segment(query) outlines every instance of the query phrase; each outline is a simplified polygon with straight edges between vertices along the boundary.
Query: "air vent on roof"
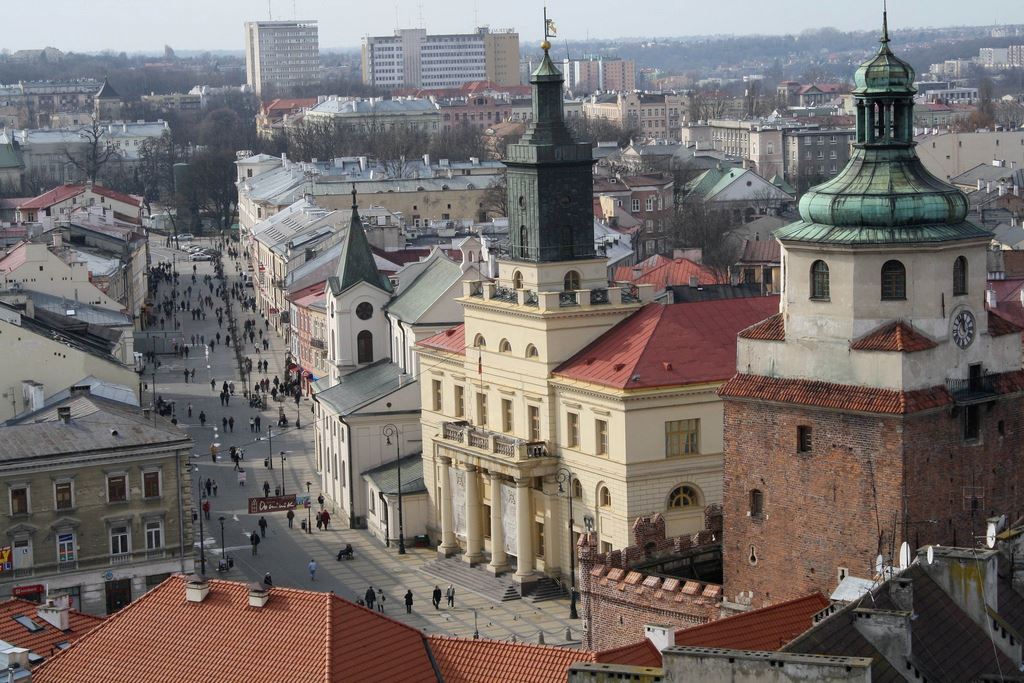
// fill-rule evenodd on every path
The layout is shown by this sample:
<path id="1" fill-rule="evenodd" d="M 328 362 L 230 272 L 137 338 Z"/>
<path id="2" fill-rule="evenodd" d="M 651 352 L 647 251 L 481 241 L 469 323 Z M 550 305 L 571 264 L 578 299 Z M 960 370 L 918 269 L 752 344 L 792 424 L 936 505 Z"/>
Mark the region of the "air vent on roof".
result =
<path id="1" fill-rule="evenodd" d="M 667 371 L 671 371 L 672 369 L 672 363 L 670 362 L 663 362 L 663 368 Z"/>
<path id="2" fill-rule="evenodd" d="M 625 367 L 625 363 L 618 363 L 614 365 L 614 370 L 616 371 L 620 371 Z"/>
<path id="3" fill-rule="evenodd" d="M 185 583 L 186 593 L 186 600 L 193 602 L 201 602 L 206 598 L 210 591 L 209 584 L 205 576 L 198 574 L 194 574 L 189 576 Z"/>
<path id="4" fill-rule="evenodd" d="M 590 357 L 585 360 L 585 365 L 589 366 L 590 365 L 594 363 L 595 359 L 596 358 Z"/>
<path id="5" fill-rule="evenodd" d="M 248 601 L 249 607 L 262 608 L 268 603 L 270 595 L 270 590 L 262 584 L 258 583 L 249 584 Z"/>
<path id="6" fill-rule="evenodd" d="M 630 379 L 631 381 L 636 382 L 640 380 L 640 374 L 634 374 Z"/>

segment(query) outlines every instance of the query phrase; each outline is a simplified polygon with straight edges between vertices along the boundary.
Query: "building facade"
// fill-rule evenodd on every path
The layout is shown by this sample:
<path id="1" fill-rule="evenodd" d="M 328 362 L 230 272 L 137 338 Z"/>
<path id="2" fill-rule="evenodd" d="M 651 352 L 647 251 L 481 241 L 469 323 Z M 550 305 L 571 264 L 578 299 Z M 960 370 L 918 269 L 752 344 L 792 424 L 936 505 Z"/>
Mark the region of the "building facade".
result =
<path id="1" fill-rule="evenodd" d="M 192 504 L 188 458 L 193 442 L 180 428 L 139 408 L 91 395 L 88 390 L 71 389 L 70 396 L 11 422 L 4 429 L 4 449 L 0 465 L 8 523 L 2 543 L 11 547 L 12 571 L 0 579 L 0 595 L 7 596 L 20 586 L 43 584 L 45 591 L 39 598 L 69 595 L 72 607 L 100 615 L 115 612 L 174 573 L 192 570 L 192 529 L 188 510 Z"/>
<path id="2" fill-rule="evenodd" d="M 285 21 L 245 22 L 245 51 L 247 84 L 259 95 L 264 95 L 270 88 L 277 92 L 291 88 L 319 86 L 321 77 L 318 35 L 318 24 L 315 20 L 307 21 Z"/>
<path id="3" fill-rule="evenodd" d="M 565 88 L 577 95 L 586 95 L 597 91 L 618 92 L 628 92 L 636 90 L 636 67 L 634 61 L 617 59 L 597 59 L 575 60 L 565 59 L 562 65 L 566 81 Z"/>
<path id="4" fill-rule="evenodd" d="M 930 174 L 916 155 L 913 134 L 913 69 L 892 54 L 884 28 L 881 49 L 855 73 L 857 132 L 852 161 L 836 178 L 807 192 L 800 201 L 800 220 L 774 233 L 781 244 L 783 288 L 780 313 L 740 333 L 735 376 L 719 391 L 725 402 L 724 564 L 726 601 L 738 607 L 765 605 L 819 591 L 828 595 L 846 575 L 870 580 L 898 563 L 900 545 L 955 545 L 984 533 L 984 516 L 1016 508 L 1017 489 L 1024 481 L 1011 455 L 1021 449 L 1020 418 L 1024 380 L 1021 370 L 1020 329 L 985 307 L 986 255 L 991 234 L 965 220 L 969 203 L 961 191 Z"/>
<path id="5" fill-rule="evenodd" d="M 398 29 L 393 36 L 367 36 L 362 41 L 362 75 L 364 83 L 387 89 L 418 87 L 427 88 L 457 87 L 465 82 L 487 80 L 502 86 L 519 85 L 519 34 L 510 29 L 493 31 L 483 26 L 474 33 L 433 35 L 427 33 L 425 29 Z"/>

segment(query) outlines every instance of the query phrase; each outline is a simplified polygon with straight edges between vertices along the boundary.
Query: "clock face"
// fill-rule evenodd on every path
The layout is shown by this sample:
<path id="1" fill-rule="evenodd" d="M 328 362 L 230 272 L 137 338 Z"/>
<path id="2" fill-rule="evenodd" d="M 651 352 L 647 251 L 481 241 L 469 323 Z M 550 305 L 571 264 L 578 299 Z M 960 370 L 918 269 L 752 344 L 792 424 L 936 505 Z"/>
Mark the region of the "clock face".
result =
<path id="1" fill-rule="evenodd" d="M 952 321 L 951 336 L 955 344 L 962 349 L 966 349 L 974 340 L 976 332 L 976 323 L 975 318 L 969 310 L 962 310 L 954 316 Z"/>
<path id="2" fill-rule="evenodd" d="M 373 305 L 367 302 L 364 302 L 359 304 L 356 308 L 356 314 L 358 318 L 362 320 L 366 320 L 373 316 Z"/>

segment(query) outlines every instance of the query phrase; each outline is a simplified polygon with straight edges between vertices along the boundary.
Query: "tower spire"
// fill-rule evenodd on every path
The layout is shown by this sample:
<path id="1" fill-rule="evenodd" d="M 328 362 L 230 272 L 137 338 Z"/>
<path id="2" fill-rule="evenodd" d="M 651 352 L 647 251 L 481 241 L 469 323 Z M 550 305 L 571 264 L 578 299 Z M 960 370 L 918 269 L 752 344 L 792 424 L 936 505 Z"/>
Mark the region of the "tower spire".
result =
<path id="1" fill-rule="evenodd" d="M 887 0 L 883 0 L 883 23 L 882 36 L 880 40 L 883 45 L 887 45 L 890 42 L 888 33 L 887 18 Z"/>
<path id="2" fill-rule="evenodd" d="M 353 181 L 351 193 L 352 195 L 352 208 L 353 212 L 356 212 L 358 208 L 357 201 L 357 194 L 356 185 Z"/>

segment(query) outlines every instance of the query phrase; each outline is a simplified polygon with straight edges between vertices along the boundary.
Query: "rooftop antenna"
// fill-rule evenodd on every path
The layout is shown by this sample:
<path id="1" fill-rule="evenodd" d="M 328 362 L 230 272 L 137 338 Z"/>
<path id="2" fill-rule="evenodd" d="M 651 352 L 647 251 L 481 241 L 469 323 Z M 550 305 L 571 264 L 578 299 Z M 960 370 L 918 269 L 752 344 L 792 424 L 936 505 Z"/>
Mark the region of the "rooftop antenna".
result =
<path id="1" fill-rule="evenodd" d="M 474 0 L 474 27 L 479 29 L 480 24 L 479 20 L 478 7 L 478 1 Z M 422 9 L 422 4 L 421 7 Z"/>
<path id="2" fill-rule="evenodd" d="M 297 13 L 296 0 L 293 0 L 293 20 L 297 20 Z"/>
<path id="3" fill-rule="evenodd" d="M 272 14 L 272 0 L 268 0 L 268 21 L 273 21 Z"/>
<path id="4" fill-rule="evenodd" d="M 422 2 L 418 4 L 418 14 L 419 28 L 422 29 L 424 28 L 423 13 L 423 6 Z"/>

